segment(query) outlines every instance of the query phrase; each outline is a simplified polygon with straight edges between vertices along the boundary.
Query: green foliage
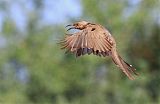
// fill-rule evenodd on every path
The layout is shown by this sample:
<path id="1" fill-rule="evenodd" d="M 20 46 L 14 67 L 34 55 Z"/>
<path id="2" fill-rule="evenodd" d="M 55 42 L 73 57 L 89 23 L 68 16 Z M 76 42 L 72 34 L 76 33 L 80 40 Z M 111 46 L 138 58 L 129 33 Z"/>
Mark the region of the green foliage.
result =
<path id="1" fill-rule="evenodd" d="M 34 15 L 28 15 L 27 29 L 23 32 L 16 28 L 16 24 L 9 18 L 5 19 L 2 25 L 2 31 L 0 34 L 6 41 L 5 47 L 0 47 L 0 103 L 5 104 L 20 104 L 18 103 L 30 104 L 105 104 L 155 104 L 160 103 L 160 75 L 159 77 L 160 70 L 160 25 L 157 21 L 156 16 L 152 15 L 156 12 L 160 5 L 159 1 L 153 0 L 141 0 L 136 6 L 135 11 L 127 11 L 132 13 L 128 16 L 126 16 L 125 11 L 133 7 L 128 0 L 117 0 L 113 1 L 109 0 L 82 0 L 83 14 L 81 18 L 93 22 L 102 24 L 109 29 L 117 41 L 118 49 L 119 52 L 124 58 L 135 66 L 140 74 L 134 81 L 130 81 L 111 61 L 110 58 L 102 58 L 95 56 L 86 56 L 76 59 L 73 54 L 64 54 L 64 51 L 60 50 L 60 46 L 57 44 L 58 40 L 62 37 L 65 32 L 63 25 L 52 25 L 48 26 L 44 25 L 39 26 L 40 19 L 39 14 L 43 6 L 43 1 L 33 0 L 35 8 Z M 8 13 L 5 9 L 8 6 L 4 6 L 3 10 Z"/>

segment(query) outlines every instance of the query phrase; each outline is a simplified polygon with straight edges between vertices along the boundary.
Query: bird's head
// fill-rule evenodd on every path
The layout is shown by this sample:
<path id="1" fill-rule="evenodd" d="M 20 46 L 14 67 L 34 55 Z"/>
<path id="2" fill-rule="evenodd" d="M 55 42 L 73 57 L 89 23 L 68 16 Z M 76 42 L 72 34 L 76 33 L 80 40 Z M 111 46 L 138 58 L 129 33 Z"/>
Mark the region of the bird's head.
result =
<path id="1" fill-rule="evenodd" d="M 80 30 L 85 28 L 87 24 L 88 26 L 89 23 L 85 21 L 80 21 L 73 24 L 73 25 L 76 29 L 80 29 Z"/>
<path id="2" fill-rule="evenodd" d="M 71 25 L 67 25 L 66 27 L 70 26 L 74 26 L 68 29 L 68 30 L 73 29 L 77 29 L 81 30 L 85 28 L 86 28 L 87 25 L 91 23 L 84 21 L 78 21 L 80 22 L 76 22 Z"/>

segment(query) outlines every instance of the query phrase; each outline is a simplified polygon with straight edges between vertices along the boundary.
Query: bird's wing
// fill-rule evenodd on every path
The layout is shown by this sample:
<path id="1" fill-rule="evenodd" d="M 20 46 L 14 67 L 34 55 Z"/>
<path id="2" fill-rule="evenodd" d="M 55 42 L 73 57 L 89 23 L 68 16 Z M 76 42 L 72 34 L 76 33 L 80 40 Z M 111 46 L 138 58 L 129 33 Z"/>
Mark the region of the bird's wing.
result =
<path id="1" fill-rule="evenodd" d="M 80 40 L 81 36 L 80 38 L 80 33 L 76 33 L 76 35 L 74 34 L 66 34 L 65 38 L 62 40 L 60 42 L 62 46 L 61 49 L 67 49 L 67 51 L 71 51 L 72 52 L 77 51 L 75 50 L 79 47 L 78 44 L 80 43 L 81 39 Z"/>
<path id="2" fill-rule="evenodd" d="M 67 35 L 66 36 L 64 39 L 64 40 L 61 41 L 62 47 L 63 48 L 68 49 L 66 50 L 72 52 L 76 54 L 76 57 L 78 57 L 82 55 L 89 54 L 93 53 L 94 55 L 103 56 L 111 56 L 114 63 L 129 77 L 129 79 L 133 80 L 135 78 L 132 75 L 132 73 L 136 74 L 135 72 L 135 68 L 134 68 L 123 60 L 118 54 L 116 50 L 116 43 L 114 39 L 111 35 L 106 29 L 99 25 L 95 25 L 90 25 L 84 29 L 76 33 Z"/>
<path id="3" fill-rule="evenodd" d="M 75 53 L 77 57 L 85 54 L 90 54 L 92 53 L 99 56 L 109 56 L 111 51 L 111 49 L 113 46 L 112 40 L 110 39 L 110 35 L 105 31 L 108 31 L 103 29 L 98 25 L 92 25 L 94 26 L 90 26 L 79 32 L 75 33 L 71 35 L 67 35 L 63 41 L 62 40 L 62 45 L 63 47 L 61 48 L 66 48 L 67 50 Z"/>

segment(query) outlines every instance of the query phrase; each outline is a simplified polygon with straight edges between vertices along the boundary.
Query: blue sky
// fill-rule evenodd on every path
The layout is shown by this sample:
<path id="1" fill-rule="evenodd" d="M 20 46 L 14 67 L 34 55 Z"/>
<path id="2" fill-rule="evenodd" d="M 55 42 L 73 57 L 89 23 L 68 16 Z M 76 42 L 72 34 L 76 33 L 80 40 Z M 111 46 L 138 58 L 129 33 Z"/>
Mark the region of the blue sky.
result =
<path id="1" fill-rule="evenodd" d="M 81 0 L 42 0 L 42 2 L 44 6 L 43 11 L 42 9 L 39 13 L 40 18 L 40 22 L 43 24 L 58 24 L 66 22 L 69 18 L 76 18 L 81 16 L 82 12 Z M 6 4 L 7 11 L 6 13 L 3 9 L 1 10 L 0 8 L 0 30 L 1 32 L 2 24 L 3 20 L 6 18 L 12 18 L 16 24 L 18 29 L 23 30 L 24 30 L 27 24 L 28 16 L 29 15 L 32 13 L 34 14 L 33 10 L 34 11 L 35 10 L 33 0 L 19 0 L 15 1 L 11 0 L 1 0 L 0 3 L 1 4 L 3 5 L 3 3 Z M 131 6 L 137 5 L 141 0 L 129 0 Z M 127 9 L 126 13 L 127 12 L 129 13 Z M 124 15 L 128 15 L 130 14 L 126 14 Z M 129 10 L 130 11 L 133 11 L 131 10 L 133 9 Z"/>
<path id="2" fill-rule="evenodd" d="M 43 0 L 44 8 L 39 14 L 41 21 L 44 24 L 58 24 L 62 23 L 66 21 L 70 18 L 75 18 L 80 16 L 82 11 L 82 8 L 79 0 Z M 2 24 L 3 20 L 6 18 L 12 18 L 16 24 L 19 29 L 23 30 L 25 27 L 27 22 L 28 16 L 29 14 L 34 13 L 33 11 L 35 10 L 34 5 L 32 1 L 33 0 L 19 0 L 15 1 L 9 0 L 2 0 L 0 3 L 2 3 L 2 2 L 7 4 L 7 12 L 0 10 L 0 30 L 1 32 Z"/>
<path id="3" fill-rule="evenodd" d="M 46 21 L 48 23 L 52 22 L 53 23 L 61 23 L 65 21 L 67 21 L 65 20 L 69 17 L 79 17 L 81 14 L 81 6 L 79 0 L 59 0 L 55 2 L 54 2 L 50 0 L 45 0 L 44 3 L 46 6 L 43 13 L 44 21 Z"/>
<path id="4" fill-rule="evenodd" d="M 47 25 L 52 24 L 61 24 L 68 21 L 70 17 L 71 18 L 76 18 L 82 15 L 82 9 L 81 4 L 79 0 L 43 0 L 44 8 L 40 13 L 39 11 L 40 20 L 41 24 Z M 33 7 L 35 7 L 33 2 L 32 1 L 34 0 L 16 0 L 18 1 L 10 0 L 0 0 L 0 5 L 6 6 L 6 7 L 5 11 L 1 6 L 0 9 L 0 34 L 3 34 L 1 33 L 2 29 L 2 25 L 5 19 L 9 18 L 13 20 L 16 25 L 16 28 L 20 31 L 24 31 L 26 28 L 28 19 L 28 15 L 34 14 L 34 11 L 39 12 Z M 5 47 L 6 43 L 6 39 L 2 36 L 4 35 L 0 35 L 0 48 L 3 47 Z"/>

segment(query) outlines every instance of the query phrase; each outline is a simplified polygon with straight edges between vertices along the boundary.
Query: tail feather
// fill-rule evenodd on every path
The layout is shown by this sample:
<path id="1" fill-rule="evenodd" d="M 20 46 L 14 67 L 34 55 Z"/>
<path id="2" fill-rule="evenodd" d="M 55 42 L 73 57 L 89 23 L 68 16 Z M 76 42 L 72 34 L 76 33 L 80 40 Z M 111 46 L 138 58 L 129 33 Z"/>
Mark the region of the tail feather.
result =
<path id="1" fill-rule="evenodd" d="M 114 63 L 124 72 L 129 79 L 134 80 L 135 79 L 133 75 L 133 74 L 137 75 L 139 74 L 134 71 L 137 70 L 133 67 L 131 66 L 133 65 L 131 65 L 126 62 L 118 55 L 117 51 L 112 51 L 112 55 L 111 56 Z"/>
<path id="2" fill-rule="evenodd" d="M 119 56 L 120 59 L 123 65 L 127 68 L 128 68 L 128 69 L 130 72 L 136 74 L 134 75 L 138 75 L 138 73 L 137 73 L 135 68 L 131 65 L 129 64 L 125 61 Z"/>

